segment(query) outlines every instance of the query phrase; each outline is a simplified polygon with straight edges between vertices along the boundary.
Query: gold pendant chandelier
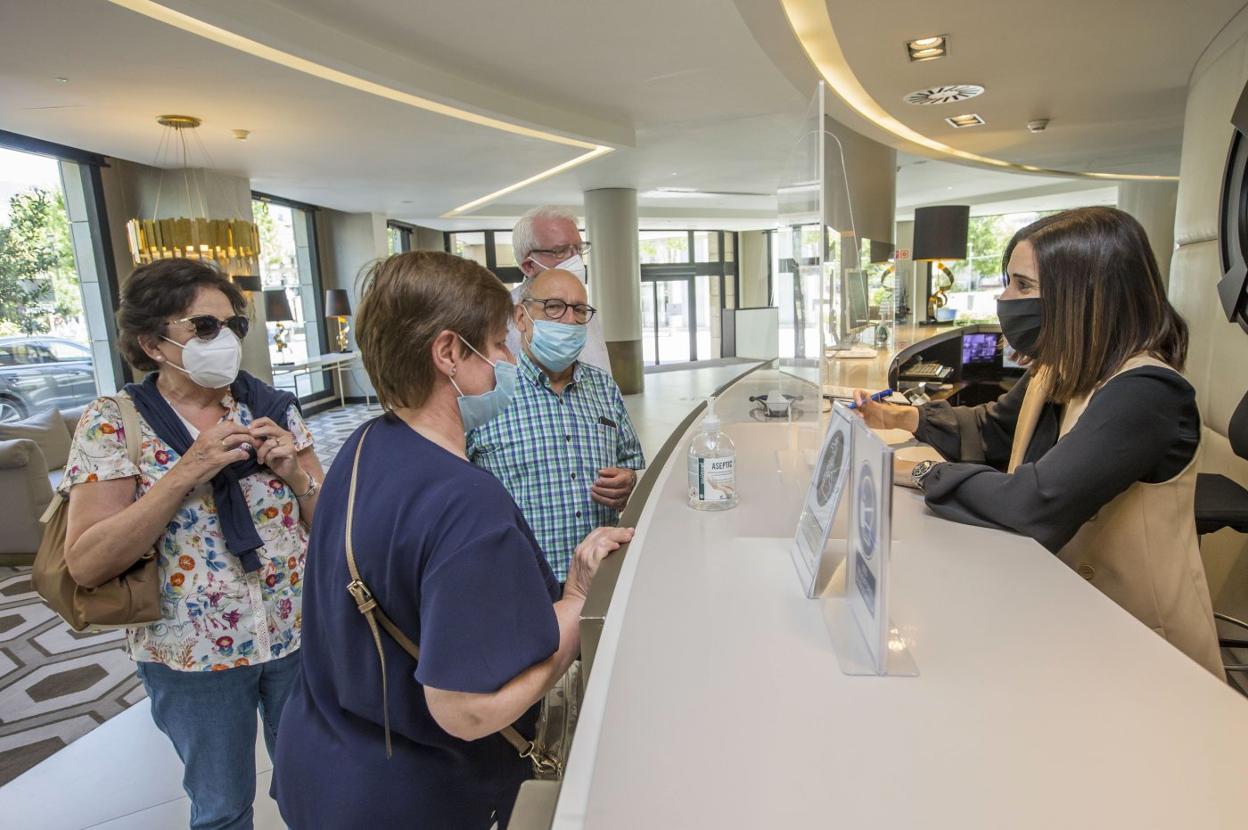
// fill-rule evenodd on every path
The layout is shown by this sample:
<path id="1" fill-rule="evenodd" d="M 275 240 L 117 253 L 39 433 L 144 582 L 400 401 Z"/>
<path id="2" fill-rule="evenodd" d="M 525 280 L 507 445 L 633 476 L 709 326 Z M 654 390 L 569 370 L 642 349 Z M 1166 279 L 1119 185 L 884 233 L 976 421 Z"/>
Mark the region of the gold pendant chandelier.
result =
<path id="1" fill-rule="evenodd" d="M 213 262 L 229 275 L 258 273 L 259 230 L 253 222 L 238 218 L 209 218 L 203 194 L 188 164 L 187 134 L 202 123 L 198 117 L 179 115 L 161 115 L 156 120 L 166 129 L 157 151 L 156 165 L 161 171 L 152 219 L 132 218 L 126 225 L 130 252 L 134 263 L 140 265 L 167 258 L 186 258 Z M 181 149 L 183 181 L 186 191 L 188 213 L 199 206 L 199 217 L 157 218 L 165 171 L 161 163 L 163 149 L 165 162 L 177 150 L 169 145 L 176 143 Z M 200 140 L 201 148 L 207 160 L 207 151 Z"/>

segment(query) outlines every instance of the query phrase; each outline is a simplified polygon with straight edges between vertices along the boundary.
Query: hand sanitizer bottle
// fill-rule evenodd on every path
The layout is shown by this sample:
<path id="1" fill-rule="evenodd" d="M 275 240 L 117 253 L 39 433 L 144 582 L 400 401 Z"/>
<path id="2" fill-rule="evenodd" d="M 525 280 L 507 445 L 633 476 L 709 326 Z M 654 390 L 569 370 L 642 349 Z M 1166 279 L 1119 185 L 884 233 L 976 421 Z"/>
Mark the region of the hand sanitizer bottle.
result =
<path id="1" fill-rule="evenodd" d="M 735 479 L 735 446 L 731 438 L 720 430 L 720 421 L 714 410 L 715 400 L 708 397 L 706 413 L 701 425 L 701 431 L 693 437 L 688 453 L 689 502 L 691 507 L 700 510 L 726 510 L 736 506 L 737 498 Z"/>

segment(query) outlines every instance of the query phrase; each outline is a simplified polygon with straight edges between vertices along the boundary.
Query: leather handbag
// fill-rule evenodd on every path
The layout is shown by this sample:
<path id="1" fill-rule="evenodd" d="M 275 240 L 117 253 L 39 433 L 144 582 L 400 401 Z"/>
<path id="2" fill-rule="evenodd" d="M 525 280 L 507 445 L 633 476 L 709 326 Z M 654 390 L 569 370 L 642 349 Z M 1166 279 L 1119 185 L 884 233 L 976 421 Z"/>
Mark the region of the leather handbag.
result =
<path id="1" fill-rule="evenodd" d="M 121 574 L 95 588 L 86 588 L 73 581 L 65 561 L 65 544 L 68 515 L 68 500 L 57 491 L 40 521 L 44 526 L 42 539 L 32 570 L 32 582 L 39 595 L 74 631 L 83 632 L 142 626 L 158 621 L 161 617 L 158 557 L 154 546 Z M 141 427 L 139 416 L 133 404 L 126 396 L 109 397 L 120 408 L 128 458 L 137 467 L 140 459 Z"/>
<path id="2" fill-rule="evenodd" d="M 533 741 L 526 739 L 511 725 L 498 732 L 524 758 L 528 758 L 532 764 L 535 778 L 543 780 L 561 780 L 580 707 L 580 665 L 577 661 L 556 683 L 544 698 Z M 383 713 L 387 759 L 393 755 L 388 712 L 388 688 L 383 646 L 380 631 L 384 630 L 398 645 L 414 659 L 419 660 L 419 647 L 399 629 L 384 612 L 373 594 L 361 577 L 354 557 L 352 535 L 354 508 L 361 452 L 371 424 L 361 436 L 354 455 L 346 515 L 345 544 L 346 560 L 351 581 L 346 587 L 370 628 L 381 668 Z"/>

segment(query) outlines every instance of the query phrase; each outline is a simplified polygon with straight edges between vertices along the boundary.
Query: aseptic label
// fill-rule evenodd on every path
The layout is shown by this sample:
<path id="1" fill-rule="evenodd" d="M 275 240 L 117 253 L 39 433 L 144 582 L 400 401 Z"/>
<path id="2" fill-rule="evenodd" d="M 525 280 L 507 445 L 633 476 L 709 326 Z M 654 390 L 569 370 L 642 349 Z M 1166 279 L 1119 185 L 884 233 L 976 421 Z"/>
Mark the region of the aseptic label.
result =
<path id="1" fill-rule="evenodd" d="M 698 501 L 721 501 L 730 499 L 735 490 L 735 456 L 711 458 L 689 458 L 689 475 L 692 488 L 696 491 Z"/>

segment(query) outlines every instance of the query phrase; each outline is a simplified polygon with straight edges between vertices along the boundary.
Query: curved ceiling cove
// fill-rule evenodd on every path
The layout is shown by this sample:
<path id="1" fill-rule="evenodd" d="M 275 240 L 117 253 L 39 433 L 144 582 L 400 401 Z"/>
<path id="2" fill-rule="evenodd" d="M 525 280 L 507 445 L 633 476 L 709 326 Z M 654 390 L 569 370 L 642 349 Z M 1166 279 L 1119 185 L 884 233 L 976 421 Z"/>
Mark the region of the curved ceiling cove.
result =
<path id="1" fill-rule="evenodd" d="M 571 159 L 452 209 L 443 214 L 443 218 L 457 217 L 519 189 L 567 171 L 613 151 L 612 147 L 565 136 L 474 112 L 424 97 L 323 64 L 265 44 L 151 0 L 109 0 L 113 4 L 216 43 L 305 74 L 368 94 L 447 117 L 526 138 L 552 143 L 586 151 Z"/>
<path id="2" fill-rule="evenodd" d="M 863 85 L 847 61 L 830 18 L 826 0 L 780 0 L 793 32 L 818 72 L 842 101 L 871 123 L 901 140 L 954 160 L 1016 172 L 1024 173 L 1111 180 L 1178 181 L 1175 176 L 1058 170 L 988 157 L 953 147 L 931 138 L 915 130 L 888 113 Z"/>

